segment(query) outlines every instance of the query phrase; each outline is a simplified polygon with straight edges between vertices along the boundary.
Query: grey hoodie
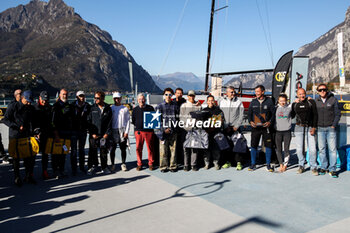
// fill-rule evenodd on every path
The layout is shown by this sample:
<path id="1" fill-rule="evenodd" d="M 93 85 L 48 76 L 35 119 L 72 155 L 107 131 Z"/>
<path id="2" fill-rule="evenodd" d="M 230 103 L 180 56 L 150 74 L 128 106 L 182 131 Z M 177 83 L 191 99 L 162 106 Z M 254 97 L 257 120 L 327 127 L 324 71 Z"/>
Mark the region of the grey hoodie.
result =
<path id="1" fill-rule="evenodd" d="M 276 121 L 275 128 L 277 131 L 286 131 L 291 129 L 292 118 L 291 115 L 292 110 L 291 105 L 284 105 L 283 107 L 278 104 L 276 110 L 275 117 Z"/>

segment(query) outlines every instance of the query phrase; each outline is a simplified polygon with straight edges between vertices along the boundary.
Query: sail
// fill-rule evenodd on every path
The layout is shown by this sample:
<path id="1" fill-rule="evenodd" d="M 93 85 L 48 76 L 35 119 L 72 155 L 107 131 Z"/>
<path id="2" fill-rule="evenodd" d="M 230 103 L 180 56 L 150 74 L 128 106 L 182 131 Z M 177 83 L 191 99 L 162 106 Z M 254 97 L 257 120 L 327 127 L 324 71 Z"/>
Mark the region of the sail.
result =
<path id="1" fill-rule="evenodd" d="M 288 52 L 281 57 L 276 65 L 276 66 L 273 73 L 272 90 L 272 96 L 276 102 L 278 97 L 281 92 L 285 91 L 286 79 L 291 63 L 292 60 L 293 50 Z"/>

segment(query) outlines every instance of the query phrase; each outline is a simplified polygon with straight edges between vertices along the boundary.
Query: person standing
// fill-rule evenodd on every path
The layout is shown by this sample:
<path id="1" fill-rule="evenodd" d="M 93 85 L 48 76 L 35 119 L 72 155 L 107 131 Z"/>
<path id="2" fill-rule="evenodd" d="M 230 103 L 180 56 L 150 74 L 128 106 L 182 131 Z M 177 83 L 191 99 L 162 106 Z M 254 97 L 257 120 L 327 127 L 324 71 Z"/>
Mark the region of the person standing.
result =
<path id="1" fill-rule="evenodd" d="M 264 95 L 265 91 L 265 87 L 262 85 L 258 85 L 255 89 L 256 98 L 251 101 L 248 111 L 248 119 L 252 127 L 251 138 L 251 164 L 248 170 L 253 172 L 256 168 L 256 159 L 258 151 L 257 150 L 261 136 L 263 140 L 265 147 L 265 151 L 267 170 L 272 173 L 274 170 L 270 165 L 271 160 L 272 146 L 272 124 L 273 126 L 275 108 L 272 100 Z"/>
<path id="2" fill-rule="evenodd" d="M 176 148 L 176 142 L 177 136 L 176 127 L 174 127 L 174 123 L 178 121 L 179 110 L 176 104 L 171 99 L 174 93 L 174 91 L 170 88 L 165 88 L 163 92 L 164 102 L 160 103 L 156 108 L 156 109 L 161 115 L 160 129 L 157 129 L 155 132 L 160 141 L 159 149 L 160 151 L 160 165 L 159 167 L 161 172 L 167 172 L 169 169 L 172 173 L 177 171 Z M 170 158 L 170 165 L 168 162 Z"/>
<path id="3" fill-rule="evenodd" d="M 18 89 L 14 91 L 14 99 L 8 104 L 7 109 L 6 111 L 10 111 L 11 112 L 13 107 L 15 104 L 16 103 L 20 101 L 22 93 L 22 90 L 20 89 Z M 7 153 L 2 153 L 2 159 L 3 163 L 8 164 L 10 162 L 9 157 L 9 156 L 5 154 Z M 9 135 L 10 133 L 10 127 L 9 129 Z"/>
<path id="4" fill-rule="evenodd" d="M 134 135 L 135 133 L 136 145 L 137 165 L 137 169 L 139 172 L 142 168 L 142 157 L 143 145 L 145 141 L 147 146 L 148 154 L 148 159 L 149 171 L 154 169 L 153 165 L 154 161 L 154 148 L 153 144 L 154 138 L 154 134 L 153 129 L 144 129 L 144 112 L 153 112 L 154 108 L 150 105 L 146 104 L 144 93 L 143 95 L 142 93 L 138 95 L 137 100 L 139 105 L 133 109 L 132 116 L 132 122 L 135 127 Z"/>
<path id="5" fill-rule="evenodd" d="M 282 172 L 286 171 L 290 156 L 289 150 L 290 146 L 291 138 L 292 110 L 291 105 L 287 104 L 288 98 L 286 94 L 280 94 L 278 98 L 278 104 L 276 109 L 275 118 L 276 119 L 275 123 L 275 127 L 276 131 L 275 140 L 277 156 L 280 166 L 279 171 Z M 283 160 L 282 153 L 282 142 L 284 145 L 284 158 Z"/>
<path id="6" fill-rule="evenodd" d="M 185 103 L 181 105 L 179 118 L 180 116 L 180 121 L 184 122 L 185 127 L 183 128 L 186 130 L 186 134 L 193 129 L 191 128 L 193 127 L 186 127 L 188 119 L 189 121 L 195 120 L 189 113 L 201 110 L 201 106 L 197 104 L 197 102 L 195 99 L 195 92 L 194 90 L 190 90 L 189 92 L 188 90 L 188 101 Z M 184 171 L 189 171 L 191 166 L 192 171 L 198 171 L 197 162 L 198 153 L 198 149 L 187 148 L 183 147 L 184 155 Z"/>
<path id="7" fill-rule="evenodd" d="M 73 116 L 73 111 L 72 107 L 68 101 L 68 91 L 64 88 L 60 90 L 59 97 L 53 106 L 52 115 L 52 123 L 54 135 L 54 142 L 58 142 L 62 139 L 69 140 L 71 137 L 72 124 Z M 55 178 L 62 178 L 67 176 L 65 172 L 65 166 L 66 154 L 52 154 L 52 166 Z M 66 151 L 70 148 L 65 148 Z"/>
<path id="8" fill-rule="evenodd" d="M 316 99 L 317 113 L 318 113 L 317 130 L 319 153 L 321 165 L 319 174 L 324 175 L 328 169 L 331 177 L 336 178 L 338 177 L 338 173 L 336 171 L 337 156 L 336 137 L 336 128 L 338 125 L 341 115 L 340 110 L 338 106 L 338 101 L 333 94 L 328 91 L 326 84 L 320 84 L 317 89 L 320 96 Z M 328 148 L 329 160 L 327 159 L 326 150 L 326 145 Z"/>
<path id="9" fill-rule="evenodd" d="M 101 166 L 102 172 L 106 174 L 110 174 L 110 171 L 107 166 L 108 143 L 107 139 L 111 134 L 111 127 L 112 111 L 110 106 L 104 102 L 105 97 L 105 93 L 101 91 L 96 91 L 94 97 L 95 103 L 92 105 L 90 113 L 88 116 L 89 130 L 89 147 L 88 168 L 87 175 L 93 175 L 96 170 L 98 166 L 98 147 L 100 150 L 100 154 Z"/>
<path id="10" fill-rule="evenodd" d="M 9 127 L 9 139 L 15 139 L 26 138 L 30 137 L 34 135 L 35 124 L 34 119 L 34 109 L 31 103 L 33 102 L 32 91 L 24 91 L 21 95 L 19 101 L 12 104 L 11 108 L 6 111 L 3 122 Z M 36 184 L 33 174 L 34 167 L 35 163 L 35 156 L 31 156 L 23 159 L 25 168 L 25 177 L 24 181 L 29 183 Z M 13 164 L 15 179 L 15 183 L 18 187 L 22 185 L 22 181 L 20 177 L 20 158 L 10 154 L 13 158 Z"/>
<path id="11" fill-rule="evenodd" d="M 49 137 L 52 137 L 52 126 L 51 122 L 52 118 L 52 107 L 49 103 L 49 95 L 47 91 L 42 91 L 39 96 L 39 98 L 38 102 L 34 105 L 35 113 L 35 120 L 37 124 L 40 129 L 39 142 L 39 148 L 42 154 L 42 176 L 44 180 L 48 179 L 50 178 L 48 172 L 48 162 L 49 158 L 47 153 L 45 153 L 46 144 Z"/>
<path id="12" fill-rule="evenodd" d="M 91 108 L 90 104 L 85 101 L 85 95 L 84 91 L 78 91 L 76 94 L 76 101 L 72 103 L 73 114 L 73 118 L 71 142 L 71 164 L 72 174 L 76 176 L 77 170 L 77 154 L 79 157 L 79 168 L 81 172 L 86 173 L 85 168 L 85 146 L 87 135 L 88 125 L 87 118 L 90 113 Z"/>
<path id="13" fill-rule="evenodd" d="M 184 164 L 184 155 L 183 144 L 185 140 L 186 132 L 187 134 L 186 130 L 180 127 L 176 127 L 177 135 L 176 142 L 177 140 L 176 148 L 176 152 L 177 164 Z M 179 110 L 182 104 L 186 103 L 186 99 L 184 98 L 183 97 L 183 89 L 179 87 L 175 89 L 175 97 L 173 100 L 177 106 Z"/>
<path id="14" fill-rule="evenodd" d="M 234 87 L 230 86 L 226 90 L 226 97 L 222 99 L 219 103 L 219 108 L 223 111 L 225 119 L 224 130 L 224 134 L 230 138 L 235 132 L 239 131 L 239 127 L 242 125 L 244 112 L 244 107 L 241 101 L 237 98 L 236 93 Z M 221 167 L 226 168 L 231 167 L 231 162 L 233 159 L 233 155 L 232 148 L 223 152 L 225 157 L 225 164 Z M 242 157 L 240 153 L 235 153 L 234 155 L 237 164 L 236 169 L 238 170 L 242 170 Z"/>
<path id="15" fill-rule="evenodd" d="M 221 132 L 224 126 L 225 122 L 224 114 L 221 109 L 217 106 L 215 105 L 215 101 L 214 96 L 210 95 L 208 95 L 207 100 L 207 107 L 202 110 L 204 111 L 208 111 L 209 113 L 209 119 L 216 122 L 217 121 L 221 121 L 221 127 L 219 128 L 209 128 L 207 129 L 209 141 L 209 148 L 205 150 L 204 159 L 205 165 L 205 169 L 209 169 L 210 165 L 210 161 L 212 158 L 215 169 L 218 170 L 220 169 L 219 161 L 220 159 L 220 150 L 214 138 L 216 134 Z"/>
<path id="16" fill-rule="evenodd" d="M 111 107 L 112 111 L 112 124 L 111 122 L 112 128 L 112 143 L 110 155 L 112 165 L 111 170 L 114 171 L 115 169 L 115 152 L 118 143 L 121 152 L 121 157 L 122 161 L 121 168 L 122 171 L 127 171 L 126 160 L 126 152 L 128 140 L 129 131 L 130 127 L 130 114 L 128 108 L 121 104 L 122 96 L 119 92 L 113 93 L 114 105 Z"/>
<path id="17" fill-rule="evenodd" d="M 308 148 L 310 168 L 313 175 L 318 176 L 317 165 L 316 139 L 316 130 L 318 118 L 318 112 L 315 101 L 311 99 L 310 100 L 306 98 L 306 92 L 302 87 L 297 90 L 297 98 L 292 106 L 292 117 L 296 116 L 296 123 L 294 131 L 297 148 L 297 153 L 299 166 L 297 172 L 299 174 L 303 173 L 305 170 L 304 166 L 305 162 L 305 148 Z M 307 143 L 307 147 L 305 144 L 305 139 Z"/>

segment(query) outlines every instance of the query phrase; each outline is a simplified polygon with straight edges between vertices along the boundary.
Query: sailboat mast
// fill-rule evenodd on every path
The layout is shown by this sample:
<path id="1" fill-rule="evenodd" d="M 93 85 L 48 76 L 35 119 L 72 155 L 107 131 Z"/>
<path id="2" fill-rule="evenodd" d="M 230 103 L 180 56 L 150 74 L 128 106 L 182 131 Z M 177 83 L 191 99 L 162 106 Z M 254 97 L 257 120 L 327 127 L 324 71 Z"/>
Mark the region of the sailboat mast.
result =
<path id="1" fill-rule="evenodd" d="M 209 91 L 208 90 L 209 75 L 210 63 L 210 55 L 211 51 L 212 35 L 213 24 L 215 9 L 215 0 L 212 0 L 211 12 L 210 23 L 209 33 L 208 46 L 207 61 L 206 68 L 205 85 L 205 92 Z"/>

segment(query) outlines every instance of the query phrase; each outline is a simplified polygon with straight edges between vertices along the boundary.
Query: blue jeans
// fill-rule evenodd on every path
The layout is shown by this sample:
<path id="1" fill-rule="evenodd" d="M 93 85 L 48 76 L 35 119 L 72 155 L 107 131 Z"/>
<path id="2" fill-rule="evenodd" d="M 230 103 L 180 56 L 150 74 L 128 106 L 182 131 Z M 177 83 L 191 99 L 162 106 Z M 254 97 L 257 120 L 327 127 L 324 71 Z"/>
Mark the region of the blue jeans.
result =
<path id="1" fill-rule="evenodd" d="M 321 165 L 321 169 L 327 170 L 327 168 L 328 168 L 330 172 L 335 171 L 336 171 L 337 156 L 336 139 L 336 129 L 331 127 L 318 127 L 318 141 L 319 153 Z M 328 146 L 329 162 L 329 167 L 328 164 L 328 159 L 326 153 L 326 145 Z"/>
<path id="2" fill-rule="evenodd" d="M 310 127 L 305 127 L 297 125 L 295 125 L 295 131 L 294 129 L 296 143 L 297 147 L 297 155 L 299 163 L 299 167 L 300 166 L 304 167 L 305 161 L 305 154 L 303 154 L 303 145 L 305 149 L 304 153 L 308 148 L 309 152 L 309 161 L 311 169 L 313 169 L 317 168 L 317 162 L 316 143 L 316 139 L 315 134 L 313 135 L 310 134 Z M 305 139 L 304 143 L 303 144 L 303 139 Z"/>

